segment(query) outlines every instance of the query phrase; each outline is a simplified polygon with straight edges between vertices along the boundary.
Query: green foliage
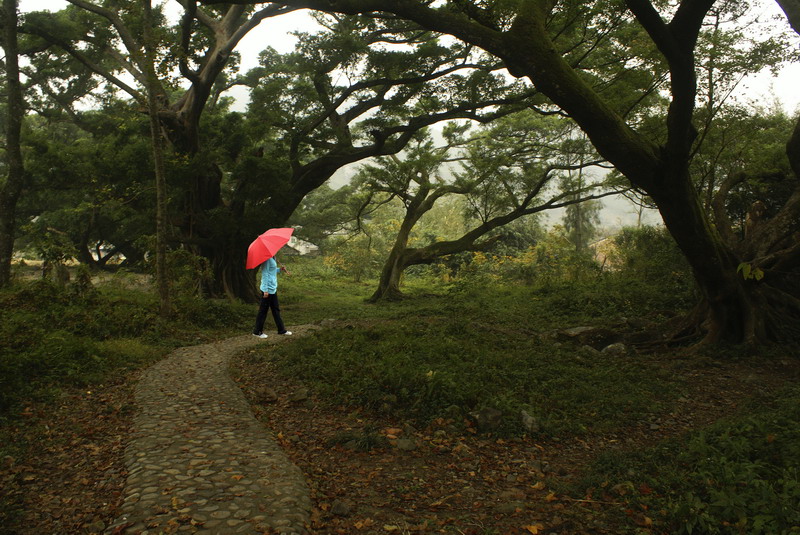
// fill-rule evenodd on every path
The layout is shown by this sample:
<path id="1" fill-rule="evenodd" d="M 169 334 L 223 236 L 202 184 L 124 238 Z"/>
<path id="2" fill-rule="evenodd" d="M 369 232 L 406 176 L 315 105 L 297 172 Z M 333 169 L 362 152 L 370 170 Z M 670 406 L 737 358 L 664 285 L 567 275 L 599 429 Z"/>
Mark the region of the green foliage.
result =
<path id="1" fill-rule="evenodd" d="M 111 374 L 140 367 L 156 360 L 170 348 L 191 342 L 202 332 L 213 334 L 217 330 L 250 323 L 252 312 L 249 307 L 211 300 L 198 303 L 189 310 L 178 310 L 172 323 L 165 323 L 158 317 L 156 297 L 150 293 L 124 287 L 124 276 L 113 278 L 110 285 L 94 289 L 79 273 L 65 289 L 45 280 L 24 283 L 0 292 L 0 418 L 12 413 L 25 398 L 48 396 L 60 388 L 82 386 L 103 381 Z"/>
<path id="2" fill-rule="evenodd" d="M 624 228 L 613 240 L 613 247 L 608 251 L 608 259 L 612 266 L 617 268 L 621 277 L 634 283 L 655 284 L 660 287 L 664 306 L 668 308 L 677 306 L 684 307 L 688 305 L 687 300 L 693 298 L 694 279 L 689 265 L 672 238 L 664 228 L 647 226 Z"/>
<path id="3" fill-rule="evenodd" d="M 639 508 L 643 506 L 654 512 L 663 511 L 657 521 L 665 523 L 663 529 L 675 534 L 752 534 L 756 535 L 797 533 L 800 522 L 800 388 L 794 386 L 774 393 L 766 406 L 748 407 L 740 413 L 694 433 L 680 442 L 672 441 L 644 451 L 601 456 L 595 464 L 591 476 L 594 482 L 605 481 L 604 486 L 625 485 L 631 489 L 646 489 L 646 492 L 630 492 L 626 507 Z"/>
<path id="4" fill-rule="evenodd" d="M 440 417 L 464 423 L 458 416 L 488 406 L 499 408 L 505 415 L 501 433 L 524 433 L 519 415 L 523 408 L 539 420 L 541 432 L 550 435 L 580 434 L 610 429 L 631 418 L 642 418 L 659 407 L 675 391 L 665 386 L 675 382 L 644 359 L 583 352 L 574 346 L 553 344 L 551 339 L 536 334 L 564 326 L 564 316 L 574 311 L 561 312 L 559 299 L 567 289 L 546 294 L 493 283 L 477 292 L 436 296 L 429 293 L 394 304 L 363 306 L 356 313 L 367 325 L 328 329 L 269 350 L 268 358 L 273 359 L 284 373 L 308 382 L 331 402 L 367 408 L 377 413 L 388 413 L 422 425 Z M 625 312 L 613 302 L 601 305 L 605 314 Z M 597 318 L 596 310 L 588 309 L 585 317 Z M 586 293 L 575 298 L 575 302 L 585 301 Z M 569 291 L 580 293 L 584 288 L 571 287 Z M 378 321 L 385 316 L 399 321 Z M 607 321 L 617 321 L 619 317 L 605 317 Z M 343 285 L 341 279 L 328 284 Z"/>

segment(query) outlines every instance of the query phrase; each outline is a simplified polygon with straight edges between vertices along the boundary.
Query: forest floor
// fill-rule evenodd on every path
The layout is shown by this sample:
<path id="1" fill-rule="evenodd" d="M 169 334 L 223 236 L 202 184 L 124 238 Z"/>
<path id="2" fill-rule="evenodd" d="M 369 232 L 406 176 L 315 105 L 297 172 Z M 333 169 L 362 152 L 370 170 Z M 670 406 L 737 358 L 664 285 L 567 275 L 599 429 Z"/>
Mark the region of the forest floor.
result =
<path id="1" fill-rule="evenodd" d="M 800 377 L 797 359 L 773 361 L 766 365 L 716 361 L 704 366 L 686 365 L 684 377 L 691 393 L 681 398 L 680 409 L 654 420 L 633 421 L 609 434 L 566 439 L 500 438 L 475 432 L 457 433 L 449 421 L 439 420 L 424 429 L 415 429 L 404 421 L 376 420 L 362 410 L 331 406 L 298 383 L 277 373 L 269 363 L 249 364 L 245 357 L 234 361 L 234 377 L 252 402 L 254 412 L 271 428 L 293 462 L 306 473 L 315 506 L 311 529 L 314 534 L 396 533 L 525 534 L 550 533 L 619 533 L 636 529 L 649 533 L 656 512 L 626 509 L 623 488 L 607 488 L 588 496 L 576 497 L 563 490 L 581 479 L 591 462 L 604 452 L 642 449 L 669 438 L 681 436 L 736 411 L 742 400 L 751 398 L 755 390 L 774 390 Z M 132 373 L 102 386 L 63 393 L 57 403 L 29 403 L 3 439 L 15 442 L 18 453 L 0 460 L 0 484 L 5 504 L 19 529 L 0 526 L 0 534 L 73 534 L 102 533 L 118 514 L 125 477 L 122 455 L 133 415 L 132 392 L 140 373 Z M 653 355 L 666 366 L 675 355 Z M 264 398 L 265 386 L 275 393 Z"/>

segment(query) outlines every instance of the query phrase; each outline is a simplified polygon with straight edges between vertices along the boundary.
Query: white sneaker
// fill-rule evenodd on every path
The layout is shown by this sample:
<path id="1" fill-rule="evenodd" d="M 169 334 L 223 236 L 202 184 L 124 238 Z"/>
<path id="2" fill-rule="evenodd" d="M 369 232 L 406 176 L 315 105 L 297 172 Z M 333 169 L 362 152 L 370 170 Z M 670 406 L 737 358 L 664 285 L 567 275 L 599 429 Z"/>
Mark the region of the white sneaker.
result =
<path id="1" fill-rule="evenodd" d="M 257 334 L 253 333 L 253 336 L 263 339 L 269 338 L 268 337 L 268 335 L 263 333 L 259 334 Z"/>
<path id="2" fill-rule="evenodd" d="M 278 334 L 285 335 L 292 335 L 292 332 L 290 331 L 286 331 L 282 333 L 280 333 Z"/>

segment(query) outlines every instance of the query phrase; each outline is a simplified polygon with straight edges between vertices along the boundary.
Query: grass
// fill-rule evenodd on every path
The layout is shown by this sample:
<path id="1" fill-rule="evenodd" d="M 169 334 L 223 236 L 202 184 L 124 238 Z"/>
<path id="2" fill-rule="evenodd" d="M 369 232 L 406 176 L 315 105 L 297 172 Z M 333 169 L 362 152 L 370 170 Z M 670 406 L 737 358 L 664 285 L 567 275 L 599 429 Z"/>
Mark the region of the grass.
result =
<path id="1" fill-rule="evenodd" d="M 366 305 L 375 282 L 355 283 L 324 268 L 320 262 L 288 261 L 291 276 L 281 275 L 280 297 L 286 326 L 334 319 L 333 327 L 279 346 L 265 346 L 247 358 L 273 361 L 280 371 L 306 383 L 330 402 L 422 426 L 441 417 L 457 427 L 471 425 L 470 413 L 491 406 L 504 414 L 494 435 L 587 440 L 605 434 L 624 433 L 631 425 L 674 410 L 686 387 L 683 370 L 713 364 L 714 354 L 668 366 L 647 355 L 599 353 L 552 336 L 559 329 L 585 325 L 615 329 L 629 318 L 660 318 L 691 302 L 691 296 L 665 292 L 657 284 L 607 275 L 546 285 L 501 282 L 476 274 L 445 285 L 422 276 L 406 280 L 407 300 Z M 682 437 L 630 451 L 618 450 L 599 455 L 578 484 L 561 490 L 581 497 L 587 488 L 625 488 L 625 508 L 648 515 L 662 531 L 676 533 L 799 533 L 800 388 L 787 388 L 743 407 L 738 414 Z M 182 299 L 172 321 L 158 319 L 156 297 L 140 289 L 121 289 L 112 282 L 93 289 L 61 289 L 37 280 L 0 293 L 0 434 L 28 400 L 55 397 L 61 389 L 93 384 L 152 363 L 175 347 L 248 332 L 256 307 L 214 300 Z M 362 449 L 373 448 L 377 435 L 339 436 Z M 0 435 L 0 458 L 15 447 Z M 523 427 L 522 410 L 535 419 L 535 430 Z"/>
<path id="2" fill-rule="evenodd" d="M 177 303 L 175 316 L 167 321 L 157 316 L 157 301 L 154 295 L 140 291 L 120 291 L 112 285 L 78 291 L 75 287 L 59 288 L 41 279 L 0 292 L 0 418 L 10 418 L 26 399 L 40 399 L 54 394 L 62 387 L 79 387 L 103 381 L 115 375 L 139 368 L 155 361 L 175 347 L 242 332 L 252 320 L 251 307 L 212 300 L 186 299 Z"/>
<path id="3" fill-rule="evenodd" d="M 641 450 L 600 455 L 586 475 L 586 479 L 575 486 L 575 490 L 598 484 L 605 488 L 624 487 L 627 491 L 624 496 L 626 510 L 648 511 L 652 517 L 675 534 L 751 534 L 756 535 L 800 533 L 800 387 L 793 385 L 772 393 L 765 399 L 752 400 L 737 414 L 723 419 L 704 429 L 699 429 L 680 439 L 669 440 Z"/>
<path id="4" fill-rule="evenodd" d="M 601 354 L 570 344 L 554 344 L 549 334 L 559 329 L 581 325 L 612 325 L 623 321 L 625 314 L 636 314 L 637 296 L 623 285 L 594 281 L 573 293 L 567 288 L 517 286 L 481 280 L 438 288 L 419 279 L 407 290 L 409 298 L 401 301 L 368 305 L 364 301 L 374 289 L 372 285 L 351 283 L 331 275 L 309 276 L 298 264 L 292 278 L 282 278 L 280 289 L 285 321 L 299 323 L 328 318 L 350 321 L 346 328 L 329 329 L 277 349 L 265 350 L 261 358 L 274 359 L 283 372 L 305 381 L 335 403 L 362 407 L 381 413 L 390 413 L 423 425 L 436 418 L 449 417 L 459 423 L 471 412 L 489 406 L 505 412 L 501 433 L 522 434 L 521 410 L 536 418 L 540 432 L 547 435 L 578 434 L 608 431 L 630 420 L 647 418 L 679 396 L 681 381 L 644 357 Z"/>

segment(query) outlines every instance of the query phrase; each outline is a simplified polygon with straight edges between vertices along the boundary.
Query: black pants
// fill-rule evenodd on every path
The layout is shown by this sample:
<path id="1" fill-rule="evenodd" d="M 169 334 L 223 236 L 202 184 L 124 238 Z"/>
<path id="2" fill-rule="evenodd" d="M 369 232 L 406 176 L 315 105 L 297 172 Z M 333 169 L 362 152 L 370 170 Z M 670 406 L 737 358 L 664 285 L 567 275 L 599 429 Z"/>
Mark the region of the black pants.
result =
<path id="1" fill-rule="evenodd" d="M 253 333 L 256 334 L 262 334 L 264 325 L 269 310 L 271 309 L 274 320 L 279 334 L 284 334 L 286 330 L 280 315 L 280 309 L 277 294 L 273 293 L 266 297 L 261 298 L 258 312 Z"/>

